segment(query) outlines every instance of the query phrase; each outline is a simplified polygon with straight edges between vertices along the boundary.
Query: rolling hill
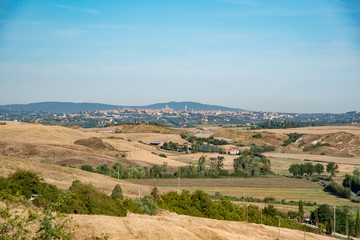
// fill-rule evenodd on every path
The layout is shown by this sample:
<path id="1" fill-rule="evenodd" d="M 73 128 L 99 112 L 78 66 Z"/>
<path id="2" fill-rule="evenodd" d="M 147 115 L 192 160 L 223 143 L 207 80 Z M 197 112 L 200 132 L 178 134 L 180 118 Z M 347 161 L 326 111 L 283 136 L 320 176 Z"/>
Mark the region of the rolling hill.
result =
<path id="1" fill-rule="evenodd" d="M 175 110 L 183 110 L 186 104 L 188 110 L 194 110 L 198 111 L 202 110 L 207 111 L 207 110 L 234 111 L 242 110 L 240 109 L 214 105 L 203 104 L 195 102 L 177 102 L 159 103 L 143 106 L 133 106 L 113 105 L 98 103 L 84 103 L 62 102 L 37 102 L 39 103 L 20 104 L 16 104 L 0 105 L 0 109 L 4 110 L 21 111 L 41 112 L 62 113 L 76 113 L 84 111 L 99 110 L 105 110 L 123 108 L 127 107 L 132 108 L 162 109 L 167 106 Z"/>

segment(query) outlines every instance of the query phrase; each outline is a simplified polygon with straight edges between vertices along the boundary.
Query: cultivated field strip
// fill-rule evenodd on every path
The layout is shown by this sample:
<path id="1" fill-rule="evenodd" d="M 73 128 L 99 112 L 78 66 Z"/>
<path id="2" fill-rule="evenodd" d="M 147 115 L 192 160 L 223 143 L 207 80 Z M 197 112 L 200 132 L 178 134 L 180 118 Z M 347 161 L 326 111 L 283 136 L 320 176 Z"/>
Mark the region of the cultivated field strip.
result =
<path id="1" fill-rule="evenodd" d="M 319 184 L 300 179 L 288 178 L 278 177 L 280 178 L 237 178 L 215 179 L 180 179 L 180 187 L 190 187 L 194 186 L 199 187 L 212 187 L 216 186 L 223 187 L 260 187 L 293 188 L 318 188 Z M 178 184 L 178 179 L 127 179 L 126 181 L 133 183 L 142 185 L 157 186 L 163 186 L 176 187 Z"/>

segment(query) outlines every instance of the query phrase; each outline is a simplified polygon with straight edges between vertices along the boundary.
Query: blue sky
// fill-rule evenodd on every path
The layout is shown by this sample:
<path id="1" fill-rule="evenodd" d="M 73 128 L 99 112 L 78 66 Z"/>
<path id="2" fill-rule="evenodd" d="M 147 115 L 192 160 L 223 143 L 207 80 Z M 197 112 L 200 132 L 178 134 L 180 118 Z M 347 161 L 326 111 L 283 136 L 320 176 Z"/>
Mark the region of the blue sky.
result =
<path id="1" fill-rule="evenodd" d="M 343 112 L 360 109 L 360 0 L 271 0 L 169 0 L 163 1 L 139 0 L 103 1 L 89 0 L 67 1 L 0 1 L 0 104 L 24 103 L 50 101 L 95 102 L 124 105 L 144 105 L 158 102 L 177 101 L 194 101 L 253 110 L 288 112 Z"/>

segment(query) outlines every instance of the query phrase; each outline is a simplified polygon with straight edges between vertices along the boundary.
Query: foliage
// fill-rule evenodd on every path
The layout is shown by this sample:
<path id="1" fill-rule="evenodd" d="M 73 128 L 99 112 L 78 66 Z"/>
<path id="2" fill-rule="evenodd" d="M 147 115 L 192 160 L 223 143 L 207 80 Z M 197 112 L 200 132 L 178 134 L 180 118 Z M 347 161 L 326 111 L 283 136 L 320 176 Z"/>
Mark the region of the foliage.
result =
<path id="1" fill-rule="evenodd" d="M 303 176 L 305 174 L 309 176 L 313 175 L 313 174 L 315 171 L 315 166 L 311 163 L 306 163 L 302 164 L 291 164 L 288 170 L 289 170 L 289 172 L 295 176 Z M 322 166 L 321 163 L 320 165 Z"/>
<path id="2" fill-rule="evenodd" d="M 96 149 L 105 149 L 109 147 L 99 138 L 97 137 L 91 137 L 93 138 L 83 139 L 82 139 L 74 141 L 74 144 Z"/>
<path id="3" fill-rule="evenodd" d="M 88 214 L 100 214 L 112 216 L 126 216 L 126 210 L 124 206 L 121 201 L 116 198 L 110 197 L 96 189 L 95 187 L 90 184 L 84 184 L 77 180 L 70 186 L 69 191 L 62 196 L 61 203 L 56 210 L 67 213 Z"/>
<path id="4" fill-rule="evenodd" d="M 6 201 L 6 207 L 0 206 L 0 239 L 7 240 L 13 240 L 34 239 L 49 240 L 56 239 L 69 240 L 73 238 L 73 232 L 68 230 L 70 224 L 69 219 L 60 214 L 54 214 L 50 211 L 44 211 L 40 213 L 32 211 L 33 210 L 24 211 L 21 213 L 12 213 L 11 208 L 15 207 L 13 202 L 10 201 Z"/>
<path id="5" fill-rule="evenodd" d="M 275 147 L 273 146 L 267 145 L 264 145 L 260 146 L 254 146 L 250 148 L 250 152 L 253 154 L 259 154 L 265 152 L 270 152 L 275 150 Z"/>
<path id="6" fill-rule="evenodd" d="M 121 200 L 125 199 L 124 198 L 120 184 L 116 184 L 112 192 L 111 197 L 120 199 Z"/>
<path id="7" fill-rule="evenodd" d="M 332 182 L 325 187 L 325 191 L 328 191 L 333 193 L 341 197 L 350 199 L 351 197 L 351 189 L 349 188 L 343 187 L 343 186 L 338 184 L 334 182 Z"/>
<path id="8" fill-rule="evenodd" d="M 240 157 L 234 159 L 233 162 L 234 172 L 234 176 L 249 177 L 254 177 L 258 176 L 262 174 L 270 173 L 270 162 L 265 156 L 258 154 L 255 155 L 248 151 L 243 151 Z"/>
<path id="9" fill-rule="evenodd" d="M 328 163 L 326 167 L 326 171 L 329 173 L 331 173 L 331 176 L 335 176 L 335 173 L 339 166 L 335 162 L 331 162 L 329 163 Z"/>
<path id="10" fill-rule="evenodd" d="M 321 164 L 319 163 L 315 165 L 314 168 L 315 172 L 319 174 L 319 175 L 324 172 L 324 166 Z"/>
<path id="11" fill-rule="evenodd" d="M 257 139 L 263 138 L 261 137 L 263 136 L 259 133 L 255 134 L 252 136 L 252 138 Z"/>
<path id="12" fill-rule="evenodd" d="M 161 196 L 160 207 L 180 214 L 224 220 L 237 221 L 245 221 L 248 215 L 248 222 L 261 223 L 261 210 L 256 206 L 252 205 L 242 208 L 233 204 L 228 198 L 220 198 L 220 194 L 217 201 L 212 201 L 210 197 L 204 192 L 200 190 L 191 193 L 188 191 L 184 191 L 180 194 L 173 192 L 166 193 Z M 262 215 L 263 224 L 275 226 L 278 224 L 278 220 L 277 216 L 284 218 L 288 218 L 289 215 L 278 211 L 271 205 L 264 207 Z M 297 229 L 304 229 L 301 225 L 292 221 L 282 221 L 282 227 Z M 307 230 L 314 231 L 309 229 Z"/>
<path id="13" fill-rule="evenodd" d="M 283 144 L 283 146 L 287 146 L 293 142 L 295 142 L 304 134 L 294 133 L 290 133 L 289 135 L 288 133 L 289 139 L 285 140 Z"/>
<path id="14" fill-rule="evenodd" d="M 352 236 L 356 236 L 356 222 L 352 216 L 349 212 L 349 208 L 346 206 L 342 207 L 337 207 L 335 212 L 336 216 L 335 220 L 336 222 L 336 232 L 343 234 L 348 234 Z M 334 215 L 333 208 L 325 204 L 323 204 L 314 210 L 311 214 L 311 221 L 316 224 L 320 224 L 321 223 L 325 225 L 326 231 L 328 234 L 335 230 L 333 225 Z"/>
<path id="15" fill-rule="evenodd" d="M 360 237 L 360 215 L 359 211 L 357 211 L 355 225 L 355 235 L 356 237 Z"/>
<path id="16" fill-rule="evenodd" d="M 151 192 L 151 197 L 152 195 L 155 202 L 159 202 L 161 198 L 157 187 L 154 187 Z"/>
<path id="17" fill-rule="evenodd" d="M 90 172 L 95 172 L 95 171 L 91 165 L 82 165 L 81 168 L 82 170 Z"/>
<path id="18" fill-rule="evenodd" d="M 299 221 L 302 222 L 304 218 L 304 212 L 303 203 L 301 199 L 298 204 L 298 213 Z"/>
<path id="19" fill-rule="evenodd" d="M 30 171 L 20 170 L 18 170 L 9 176 L 7 180 L 2 180 L 7 183 L 7 189 L 13 194 L 19 193 L 17 194 L 23 195 L 27 198 L 28 198 L 32 197 L 30 196 L 36 194 L 40 194 L 41 188 L 41 183 L 42 179 L 35 173 Z"/>
<path id="20" fill-rule="evenodd" d="M 330 144 L 326 143 L 316 143 L 315 145 L 305 146 L 303 149 L 303 151 L 311 151 L 317 148 L 319 148 L 325 146 L 330 146 Z"/>
<path id="21" fill-rule="evenodd" d="M 360 191 L 360 181 L 359 176 L 352 176 L 348 174 L 346 174 L 342 184 L 344 187 L 349 188 L 354 192 L 357 193 Z"/>
<path id="22" fill-rule="evenodd" d="M 135 204 L 141 212 L 141 213 L 149 215 L 156 215 L 158 210 L 158 207 L 152 195 L 146 195 L 142 198 L 136 198 L 134 201 Z"/>
<path id="23" fill-rule="evenodd" d="M 162 153 L 158 155 L 161 157 L 166 158 L 167 158 L 167 155 L 166 155 Z"/>

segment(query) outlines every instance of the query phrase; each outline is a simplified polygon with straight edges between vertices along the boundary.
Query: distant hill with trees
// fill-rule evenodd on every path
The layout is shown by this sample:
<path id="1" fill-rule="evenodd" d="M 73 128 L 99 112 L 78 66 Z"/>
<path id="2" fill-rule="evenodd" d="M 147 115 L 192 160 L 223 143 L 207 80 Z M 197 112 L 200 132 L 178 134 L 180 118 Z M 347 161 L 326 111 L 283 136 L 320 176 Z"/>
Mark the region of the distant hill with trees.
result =
<path id="1" fill-rule="evenodd" d="M 160 109 L 168 107 L 175 110 L 184 110 L 186 105 L 188 110 L 205 111 L 209 110 L 224 111 L 237 111 L 242 109 L 240 109 L 214 105 L 203 104 L 195 102 L 177 102 L 159 103 L 143 106 L 131 106 L 113 105 L 98 103 L 84 103 L 62 102 L 37 102 L 39 103 L 20 104 L 16 104 L 0 105 L 0 109 L 6 110 L 19 111 L 45 112 L 58 113 L 76 113 L 85 111 L 100 110 L 107 110 L 127 107 L 131 108 L 135 108 Z"/>

